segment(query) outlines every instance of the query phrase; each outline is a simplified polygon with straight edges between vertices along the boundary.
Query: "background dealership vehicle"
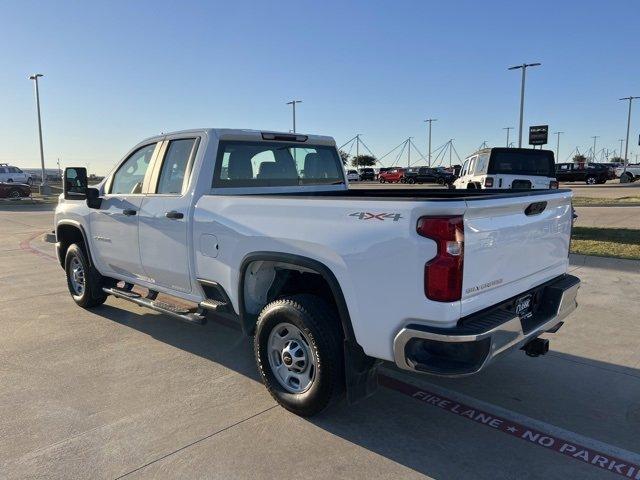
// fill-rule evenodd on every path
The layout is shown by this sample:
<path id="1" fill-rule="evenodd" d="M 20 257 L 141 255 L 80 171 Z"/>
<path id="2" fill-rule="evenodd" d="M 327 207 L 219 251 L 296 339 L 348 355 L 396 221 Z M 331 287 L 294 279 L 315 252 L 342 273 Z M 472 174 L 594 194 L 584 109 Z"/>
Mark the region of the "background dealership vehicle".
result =
<path id="1" fill-rule="evenodd" d="M 29 185 L 20 183 L 0 181 L 0 198 L 18 198 L 29 197 L 31 194 L 31 189 Z"/>
<path id="2" fill-rule="evenodd" d="M 445 376 L 470 375 L 486 367 L 498 355 L 518 347 L 535 356 L 547 352 L 548 342 L 537 337 L 544 332 L 555 332 L 575 308 L 579 279 L 567 274 L 571 221 L 571 191 L 563 190 L 520 192 L 423 189 L 349 189 L 334 140 L 328 137 L 242 130 L 202 129 L 152 137 L 135 146 L 97 187 L 87 187 L 86 168 L 66 168 L 63 193 L 55 212 L 56 248 L 74 302 L 86 308 L 102 304 L 110 294 L 196 325 L 205 322 L 207 312 L 238 322 L 245 333 L 253 338 L 255 357 L 263 381 L 274 398 L 286 408 L 300 415 L 313 415 L 346 393 L 349 402 L 374 391 L 378 362 L 391 361 L 403 369 Z"/>
<path id="3" fill-rule="evenodd" d="M 349 182 L 355 181 L 359 181 L 360 177 L 357 171 L 355 170 L 348 170 L 347 173 L 347 178 Z"/>
<path id="4" fill-rule="evenodd" d="M 418 184 L 425 183 L 436 183 L 442 185 L 448 185 L 453 183 L 455 179 L 455 175 L 446 171 L 443 169 L 438 169 L 426 167 L 420 167 L 416 168 L 410 168 L 405 170 L 405 183 L 411 184 L 418 183 Z"/>
<path id="5" fill-rule="evenodd" d="M 591 163 L 587 164 L 565 163 L 560 163 L 556 165 L 556 180 L 564 182 L 572 182 L 576 181 L 588 184 L 604 184 L 609 179 L 615 177 L 611 168 L 605 164 Z"/>
<path id="6" fill-rule="evenodd" d="M 387 170 L 379 173 L 378 177 L 380 183 L 399 183 L 404 181 L 405 170 L 401 168 L 392 168 L 394 169 Z"/>
<path id="7" fill-rule="evenodd" d="M 466 159 L 460 172 L 460 176 L 453 183 L 454 187 L 460 189 L 542 189 L 557 188 L 558 185 L 555 178 L 554 159 L 553 152 L 546 150 L 511 148 L 488 148 L 480 150 Z"/>
<path id="8" fill-rule="evenodd" d="M 360 180 L 375 180 L 376 176 L 375 170 L 374 169 L 369 167 L 364 167 L 366 168 L 360 168 L 359 170 Z"/>
<path id="9" fill-rule="evenodd" d="M 31 176 L 20 169 L 18 167 L 12 166 L 6 163 L 0 163 L 0 182 L 17 183 L 31 184 L 32 182 Z"/>
<path id="10" fill-rule="evenodd" d="M 625 170 L 624 166 L 616 168 L 615 173 L 622 183 L 626 183 L 633 182 L 640 179 L 640 164 L 628 164 Z"/>

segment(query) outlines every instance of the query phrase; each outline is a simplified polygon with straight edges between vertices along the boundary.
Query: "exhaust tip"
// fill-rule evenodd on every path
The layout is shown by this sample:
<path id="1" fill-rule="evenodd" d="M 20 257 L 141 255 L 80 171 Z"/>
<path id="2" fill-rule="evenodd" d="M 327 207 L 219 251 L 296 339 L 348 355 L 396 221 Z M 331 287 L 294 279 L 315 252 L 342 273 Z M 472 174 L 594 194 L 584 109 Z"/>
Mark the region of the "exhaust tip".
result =
<path id="1" fill-rule="evenodd" d="M 526 343 L 522 348 L 528 356 L 533 357 L 537 357 L 541 355 L 545 355 L 549 350 L 549 340 L 540 338 L 536 338 Z"/>

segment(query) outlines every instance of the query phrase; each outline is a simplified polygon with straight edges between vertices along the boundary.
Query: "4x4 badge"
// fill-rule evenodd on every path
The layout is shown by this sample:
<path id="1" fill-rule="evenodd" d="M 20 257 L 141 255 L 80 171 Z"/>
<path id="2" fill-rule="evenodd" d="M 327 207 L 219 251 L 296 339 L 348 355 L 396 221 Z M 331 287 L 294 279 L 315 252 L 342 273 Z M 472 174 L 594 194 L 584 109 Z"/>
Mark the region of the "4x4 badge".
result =
<path id="1" fill-rule="evenodd" d="M 392 221 L 399 221 L 402 217 L 400 213 L 381 213 L 359 212 L 355 212 L 348 215 L 356 217 L 361 220 L 369 220 L 373 219 L 383 221 L 387 219 L 392 219 Z"/>

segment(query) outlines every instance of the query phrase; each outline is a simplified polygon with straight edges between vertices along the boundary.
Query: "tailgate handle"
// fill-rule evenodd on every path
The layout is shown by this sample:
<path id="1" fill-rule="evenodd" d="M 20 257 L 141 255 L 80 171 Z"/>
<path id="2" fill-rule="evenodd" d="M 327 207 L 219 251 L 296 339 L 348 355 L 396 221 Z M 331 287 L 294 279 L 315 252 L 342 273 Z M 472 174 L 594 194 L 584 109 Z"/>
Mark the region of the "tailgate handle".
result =
<path id="1" fill-rule="evenodd" d="M 545 209 L 547 205 L 547 201 L 543 201 L 541 202 L 536 202 L 532 203 L 525 209 L 525 213 L 527 216 L 536 215 L 542 213 Z"/>

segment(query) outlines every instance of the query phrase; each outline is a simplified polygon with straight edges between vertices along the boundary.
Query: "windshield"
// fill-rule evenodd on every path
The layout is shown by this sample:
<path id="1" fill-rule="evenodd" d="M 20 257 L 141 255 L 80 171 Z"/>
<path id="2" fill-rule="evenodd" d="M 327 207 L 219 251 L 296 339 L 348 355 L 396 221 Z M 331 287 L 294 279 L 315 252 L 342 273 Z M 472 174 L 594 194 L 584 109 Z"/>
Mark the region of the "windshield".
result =
<path id="1" fill-rule="evenodd" d="M 305 145 L 297 143 L 221 141 L 219 148 L 213 183 L 213 187 L 278 186 L 339 184 L 344 183 L 342 163 L 334 147 L 325 146 Z"/>
<path id="2" fill-rule="evenodd" d="M 555 170 L 553 152 L 543 150 L 513 149 L 506 149 L 502 150 L 492 150 L 487 174 L 509 174 L 555 177 Z"/>

